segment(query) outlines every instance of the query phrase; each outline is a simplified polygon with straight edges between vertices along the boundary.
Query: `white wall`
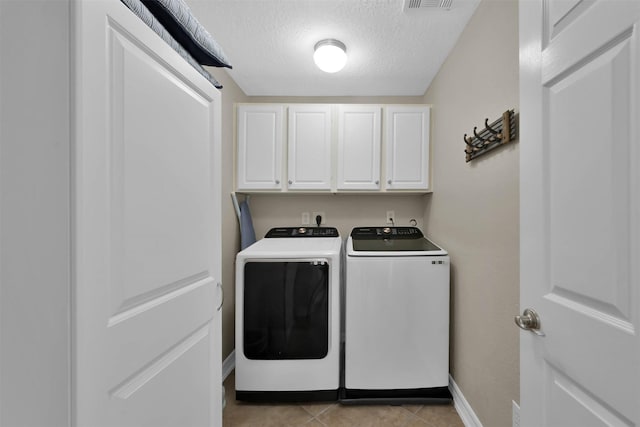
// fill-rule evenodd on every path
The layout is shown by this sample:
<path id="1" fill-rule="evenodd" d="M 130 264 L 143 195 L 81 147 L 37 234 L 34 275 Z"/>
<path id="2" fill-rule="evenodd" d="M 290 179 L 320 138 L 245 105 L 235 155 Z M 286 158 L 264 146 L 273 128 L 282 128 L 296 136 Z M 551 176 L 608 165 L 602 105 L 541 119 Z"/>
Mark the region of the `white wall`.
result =
<path id="1" fill-rule="evenodd" d="M 222 280 L 225 299 L 222 311 L 222 357 L 223 361 L 235 349 L 235 256 L 240 247 L 239 227 L 236 215 L 231 199 L 230 194 L 233 190 L 234 130 L 234 103 L 247 102 L 247 97 L 237 85 L 229 76 L 225 70 L 220 68 L 207 67 L 209 72 L 224 86 L 221 92 L 222 98 L 222 196 Z"/>
<path id="2" fill-rule="evenodd" d="M 69 5 L 67 1 L 42 1 L 0 2 L 0 355 L 0 425 L 8 427 L 19 426 L 65 426 L 70 424 L 70 310 L 71 306 L 70 247 L 70 192 Z"/>
<path id="3" fill-rule="evenodd" d="M 396 225 L 403 225 L 408 226 L 411 219 L 415 219 L 421 227 L 424 204 L 423 200 L 425 196 L 417 195 L 348 195 L 339 194 L 335 195 L 252 195 L 250 201 L 250 205 L 257 237 L 262 237 L 270 228 L 280 226 L 294 226 L 301 225 L 301 212 L 325 212 L 327 223 L 323 225 L 336 227 L 343 238 L 347 237 L 353 228 L 357 226 L 380 226 L 385 224 L 385 218 L 387 210 L 394 210 L 396 215 Z"/>

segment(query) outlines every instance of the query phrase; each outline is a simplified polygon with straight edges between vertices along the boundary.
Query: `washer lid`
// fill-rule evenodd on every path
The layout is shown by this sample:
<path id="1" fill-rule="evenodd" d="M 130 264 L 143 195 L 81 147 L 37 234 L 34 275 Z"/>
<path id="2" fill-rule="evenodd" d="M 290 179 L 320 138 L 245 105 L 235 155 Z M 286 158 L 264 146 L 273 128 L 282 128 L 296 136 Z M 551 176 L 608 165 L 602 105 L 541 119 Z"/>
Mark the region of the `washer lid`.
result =
<path id="1" fill-rule="evenodd" d="M 368 252 L 372 253 L 389 252 L 399 252 L 413 255 L 417 252 L 423 255 L 427 255 L 431 254 L 435 255 L 446 254 L 445 251 L 426 238 L 418 228 L 414 227 L 359 227 L 353 229 L 351 235 L 351 244 L 353 252 Z"/>

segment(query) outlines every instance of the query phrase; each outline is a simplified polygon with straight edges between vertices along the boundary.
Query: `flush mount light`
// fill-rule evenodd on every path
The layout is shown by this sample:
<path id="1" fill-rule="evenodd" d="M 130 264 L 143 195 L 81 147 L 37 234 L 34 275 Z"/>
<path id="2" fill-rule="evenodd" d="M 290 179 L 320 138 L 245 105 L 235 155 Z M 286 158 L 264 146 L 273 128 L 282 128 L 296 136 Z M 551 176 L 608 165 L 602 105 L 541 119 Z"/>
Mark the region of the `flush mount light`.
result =
<path id="1" fill-rule="evenodd" d="M 320 70 L 330 73 L 334 73 L 341 70 L 345 65 L 347 60 L 346 47 L 343 42 L 333 39 L 325 39 L 316 43 L 314 50 L 314 61 Z"/>

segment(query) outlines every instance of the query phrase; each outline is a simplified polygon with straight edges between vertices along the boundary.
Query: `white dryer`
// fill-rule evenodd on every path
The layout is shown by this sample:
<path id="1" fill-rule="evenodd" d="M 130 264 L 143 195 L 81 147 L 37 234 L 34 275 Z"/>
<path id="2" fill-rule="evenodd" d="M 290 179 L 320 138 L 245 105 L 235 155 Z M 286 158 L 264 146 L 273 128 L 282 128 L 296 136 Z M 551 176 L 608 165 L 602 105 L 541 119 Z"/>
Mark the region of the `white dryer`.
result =
<path id="1" fill-rule="evenodd" d="M 448 389 L 449 357 L 449 294 L 450 264 L 447 252 L 424 237 L 421 231 L 414 227 L 355 227 L 346 243 L 344 388 L 340 400 L 344 403 L 368 403 L 372 402 L 407 403 L 448 402 L 452 398 Z"/>
<path id="2" fill-rule="evenodd" d="M 236 258 L 236 361 L 235 376 L 237 400 L 270 402 L 285 401 L 337 400 L 340 380 L 340 288 L 342 241 L 336 228 L 327 227 L 297 228 L 274 228 L 262 239 L 239 253 Z"/>

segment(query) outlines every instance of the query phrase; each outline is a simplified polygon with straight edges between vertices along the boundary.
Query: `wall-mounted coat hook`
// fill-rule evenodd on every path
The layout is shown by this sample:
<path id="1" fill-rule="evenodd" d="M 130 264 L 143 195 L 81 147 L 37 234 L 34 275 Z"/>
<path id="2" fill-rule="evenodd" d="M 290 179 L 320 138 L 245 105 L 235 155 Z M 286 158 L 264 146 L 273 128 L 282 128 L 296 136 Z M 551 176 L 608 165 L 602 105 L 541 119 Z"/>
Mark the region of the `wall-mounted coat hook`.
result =
<path id="1" fill-rule="evenodd" d="M 465 153 L 470 154 L 478 151 L 482 149 L 481 148 L 474 145 L 473 143 L 473 139 L 472 137 L 468 137 L 467 134 L 464 134 L 463 138 L 468 147 L 465 148 Z"/>
<path id="2" fill-rule="evenodd" d="M 468 162 L 481 155 L 501 145 L 514 141 L 517 137 L 517 117 L 513 109 L 504 112 L 502 116 L 490 124 L 488 117 L 484 123 L 484 129 L 479 131 L 477 126 L 473 128 L 473 136 L 468 136 L 464 134 L 463 139 L 466 145 L 465 149 L 466 161 Z"/>
<path id="3" fill-rule="evenodd" d="M 485 121 L 485 129 L 488 131 L 497 138 L 502 138 L 502 134 L 496 130 L 493 129 L 488 123 L 488 118 L 486 118 Z"/>
<path id="4" fill-rule="evenodd" d="M 482 136 L 477 133 L 477 128 L 478 127 L 474 126 L 473 131 L 473 133 L 477 139 L 479 141 L 483 143 L 487 140 L 482 137 Z"/>

